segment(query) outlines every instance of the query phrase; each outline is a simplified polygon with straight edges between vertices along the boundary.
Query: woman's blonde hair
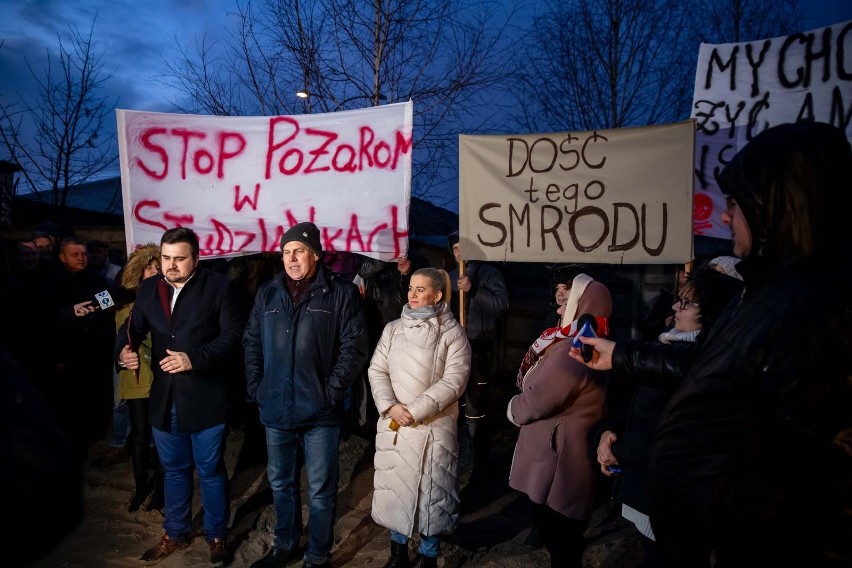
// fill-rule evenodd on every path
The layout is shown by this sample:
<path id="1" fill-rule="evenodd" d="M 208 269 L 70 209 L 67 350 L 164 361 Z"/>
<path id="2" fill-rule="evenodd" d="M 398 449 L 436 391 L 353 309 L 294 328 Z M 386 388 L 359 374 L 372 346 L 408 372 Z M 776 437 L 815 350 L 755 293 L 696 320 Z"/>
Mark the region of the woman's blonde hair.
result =
<path id="1" fill-rule="evenodd" d="M 442 297 L 440 302 L 444 302 L 449 304 L 451 297 L 451 288 L 449 275 L 445 270 L 428 267 L 416 270 L 411 276 L 424 276 L 429 282 L 430 288 L 435 292 L 442 291 Z"/>

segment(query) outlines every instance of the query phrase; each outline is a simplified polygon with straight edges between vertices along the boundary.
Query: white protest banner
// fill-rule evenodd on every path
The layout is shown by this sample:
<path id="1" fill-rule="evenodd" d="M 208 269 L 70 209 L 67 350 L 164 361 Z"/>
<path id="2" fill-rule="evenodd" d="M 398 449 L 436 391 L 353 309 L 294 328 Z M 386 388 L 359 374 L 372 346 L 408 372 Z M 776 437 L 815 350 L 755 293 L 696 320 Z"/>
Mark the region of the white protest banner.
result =
<path id="1" fill-rule="evenodd" d="M 460 245 L 463 258 L 470 260 L 537 262 L 574 262 L 632 264 L 682 263 L 692 259 L 692 184 L 695 124 L 691 120 L 670 125 L 580 132 L 512 135 L 460 136 Z"/>
<path id="2" fill-rule="evenodd" d="M 158 242 L 165 229 L 180 226 L 190 227 L 199 235 L 202 257 L 212 258 L 278 250 L 281 235 L 297 222 L 310 221 L 321 227 L 323 250 L 352 251 L 389 261 L 407 252 L 412 150 L 412 102 L 335 113 L 262 117 L 227 117 L 172 114 L 117 110 L 124 215 L 128 252 L 147 242 Z"/>
<path id="3" fill-rule="evenodd" d="M 694 233 L 701 235 L 730 239 L 730 230 L 720 222 L 726 206 L 714 177 L 742 147 L 763 130 L 779 124 L 804 120 L 830 123 L 845 131 L 848 139 L 852 140 L 852 20 L 827 27 L 786 36 L 740 43 L 718 44 L 701 44 L 696 72 L 692 113 L 697 122 L 695 168 L 695 192 Z"/>

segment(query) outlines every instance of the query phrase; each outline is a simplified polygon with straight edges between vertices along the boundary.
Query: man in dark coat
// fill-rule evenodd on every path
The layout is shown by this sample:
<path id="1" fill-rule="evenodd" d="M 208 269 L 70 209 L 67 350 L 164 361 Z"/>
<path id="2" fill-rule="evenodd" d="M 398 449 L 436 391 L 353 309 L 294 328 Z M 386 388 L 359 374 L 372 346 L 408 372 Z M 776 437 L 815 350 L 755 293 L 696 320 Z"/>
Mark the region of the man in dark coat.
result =
<path id="1" fill-rule="evenodd" d="M 73 236 L 62 240 L 59 246 L 59 263 L 51 270 L 34 310 L 44 312 L 36 317 L 44 328 L 44 334 L 49 351 L 40 356 L 51 361 L 52 372 L 43 377 L 34 377 L 44 394 L 45 400 L 56 416 L 69 438 L 76 456 L 81 462 L 87 459 L 89 446 L 104 436 L 108 427 L 112 405 L 111 347 L 114 340 L 114 315 L 102 310 L 75 310 L 77 305 L 87 302 L 93 303 L 96 294 L 109 288 L 104 278 L 87 270 L 87 249 L 83 242 Z"/>
<path id="2" fill-rule="evenodd" d="M 285 270 L 260 288 L 243 337 L 248 396 L 259 404 L 260 419 L 266 430 L 268 461 L 267 471 L 276 511 L 273 545 L 268 554 L 253 564 L 253 568 L 282 568 L 297 555 L 302 534 L 299 452 L 303 452 L 309 487 L 309 538 L 302 567 L 327 568 L 330 564 L 339 475 L 339 444 L 344 416 L 343 403 L 349 388 L 359 376 L 367 360 L 368 340 L 358 288 L 354 283 L 333 273 L 320 262 L 322 251 L 319 228 L 312 223 L 299 223 L 286 232 L 281 239 L 282 256 Z"/>
<path id="3" fill-rule="evenodd" d="M 225 547 L 229 517 L 227 474 L 223 459 L 228 413 L 227 382 L 236 378 L 222 371 L 231 367 L 223 363 L 238 353 L 244 318 L 238 297 L 228 278 L 198 266 L 199 254 L 198 238 L 190 228 L 177 228 L 166 231 L 161 240 L 161 262 L 163 274 L 144 280 L 138 290 L 132 313 L 118 334 L 116 346 L 119 364 L 130 369 L 139 368 L 139 357 L 135 350 L 149 332 L 152 338 L 154 379 L 150 394 L 150 422 L 160 461 L 165 471 L 165 491 L 164 535 L 158 545 L 148 550 L 141 559 L 148 561 L 157 561 L 177 550 L 188 546 L 191 529 L 191 514 L 193 463 L 198 474 L 205 514 L 204 527 L 212 564 L 222 564 L 230 558 Z"/>

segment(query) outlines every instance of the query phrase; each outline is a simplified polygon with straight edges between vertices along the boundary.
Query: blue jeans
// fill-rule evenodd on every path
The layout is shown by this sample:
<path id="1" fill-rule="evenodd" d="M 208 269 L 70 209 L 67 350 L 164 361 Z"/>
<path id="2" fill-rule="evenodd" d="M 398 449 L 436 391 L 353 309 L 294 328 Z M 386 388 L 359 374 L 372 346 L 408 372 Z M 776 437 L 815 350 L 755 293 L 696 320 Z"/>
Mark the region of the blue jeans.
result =
<path id="1" fill-rule="evenodd" d="M 165 503 L 163 527 L 171 539 L 187 542 L 191 531 L 191 511 L 193 488 L 193 461 L 199 476 L 201 496 L 204 509 L 204 528 L 206 539 L 225 538 L 230 517 L 227 473 L 223 459 L 226 427 L 224 423 L 205 429 L 188 433 L 177 433 L 177 417 L 173 406 L 170 433 L 152 427 L 152 431 L 161 464 L 164 470 L 164 497 Z"/>
<path id="2" fill-rule="evenodd" d="M 278 548 L 293 550 L 297 548 L 302 534 L 299 447 L 303 450 L 308 482 L 309 515 L 308 522 L 309 539 L 304 561 L 314 563 L 322 563 L 329 559 L 333 541 L 333 528 L 336 512 L 339 471 L 339 456 L 340 426 L 317 426 L 304 430 L 291 431 L 266 428 L 268 459 L 267 474 L 272 491 L 276 515 L 273 545 Z"/>
<path id="3" fill-rule="evenodd" d="M 440 540 L 437 535 L 427 536 L 420 534 L 420 543 L 418 550 L 421 556 L 428 557 L 438 557 L 440 550 Z M 401 544 L 407 544 L 408 538 L 404 535 L 391 529 L 391 540 L 396 543 Z"/>

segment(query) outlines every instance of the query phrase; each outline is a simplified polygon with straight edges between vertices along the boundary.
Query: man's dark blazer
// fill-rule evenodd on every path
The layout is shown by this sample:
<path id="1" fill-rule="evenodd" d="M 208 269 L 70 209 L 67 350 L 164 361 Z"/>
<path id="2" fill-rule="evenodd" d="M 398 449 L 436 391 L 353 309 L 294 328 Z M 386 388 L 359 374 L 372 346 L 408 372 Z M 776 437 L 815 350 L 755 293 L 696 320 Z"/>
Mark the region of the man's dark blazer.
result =
<path id="1" fill-rule="evenodd" d="M 166 431 L 170 430 L 171 410 L 172 402 L 176 403 L 179 432 L 191 432 L 226 422 L 228 415 L 227 381 L 238 379 L 227 371 L 234 368 L 229 359 L 240 355 L 241 338 L 244 326 L 244 312 L 235 291 L 227 277 L 199 267 L 180 292 L 172 312 L 169 311 L 172 288 L 161 275 L 143 280 L 141 284 L 130 316 L 118 333 L 116 343 L 116 360 L 122 348 L 129 343 L 137 347 L 149 331 L 152 336 L 153 351 L 151 364 L 155 375 L 150 394 L 150 420 L 153 427 Z M 159 362 L 168 355 L 166 349 L 187 353 L 193 368 L 187 373 L 170 374 L 160 369 Z"/>

